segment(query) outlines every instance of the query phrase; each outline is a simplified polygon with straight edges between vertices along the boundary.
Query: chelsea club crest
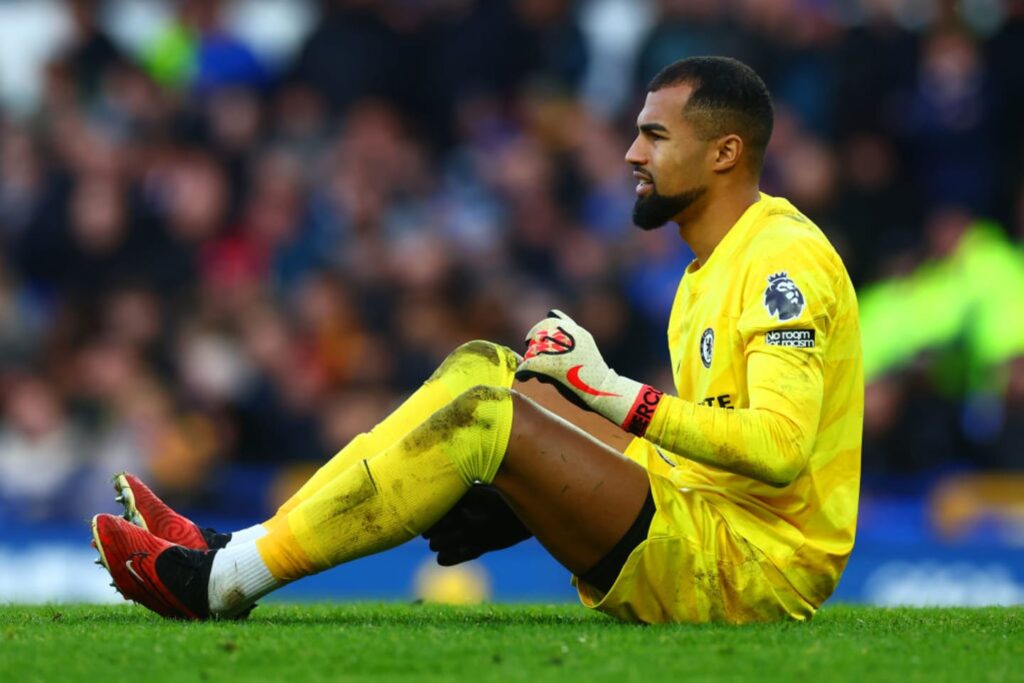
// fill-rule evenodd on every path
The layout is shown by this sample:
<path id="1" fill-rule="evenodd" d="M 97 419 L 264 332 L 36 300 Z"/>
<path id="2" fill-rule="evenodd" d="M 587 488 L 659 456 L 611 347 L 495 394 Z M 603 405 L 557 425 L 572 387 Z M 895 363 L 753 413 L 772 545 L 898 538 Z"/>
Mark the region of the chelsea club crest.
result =
<path id="1" fill-rule="evenodd" d="M 768 285 L 764 293 L 764 305 L 770 316 L 775 317 L 780 321 L 785 321 L 797 318 L 801 315 L 805 307 L 805 298 L 793 280 L 789 278 L 787 272 L 783 271 L 768 276 Z"/>
<path id="2" fill-rule="evenodd" d="M 713 329 L 709 327 L 703 332 L 700 343 L 700 353 L 702 362 L 705 368 L 710 368 L 711 364 L 715 337 Z"/>

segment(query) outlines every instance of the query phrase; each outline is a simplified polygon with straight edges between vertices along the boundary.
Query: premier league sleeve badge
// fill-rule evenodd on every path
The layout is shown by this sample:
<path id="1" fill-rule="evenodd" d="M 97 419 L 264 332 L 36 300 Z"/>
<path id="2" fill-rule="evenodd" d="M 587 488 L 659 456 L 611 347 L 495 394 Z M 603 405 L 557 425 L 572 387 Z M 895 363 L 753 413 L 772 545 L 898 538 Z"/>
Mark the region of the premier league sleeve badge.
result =
<path id="1" fill-rule="evenodd" d="M 764 305 L 769 315 L 781 321 L 786 321 L 798 318 L 804 310 L 806 303 L 804 296 L 793 280 L 788 276 L 787 272 L 784 271 L 768 276 L 768 285 L 764 292 Z"/>

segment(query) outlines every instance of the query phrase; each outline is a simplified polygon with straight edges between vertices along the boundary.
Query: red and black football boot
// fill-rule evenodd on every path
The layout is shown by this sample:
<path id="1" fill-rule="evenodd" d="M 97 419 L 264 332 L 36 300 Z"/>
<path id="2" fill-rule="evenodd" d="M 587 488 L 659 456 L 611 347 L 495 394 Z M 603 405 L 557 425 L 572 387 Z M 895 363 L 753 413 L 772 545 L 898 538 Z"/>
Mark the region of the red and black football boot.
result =
<path id="1" fill-rule="evenodd" d="M 221 533 L 209 528 L 201 528 L 192 521 L 176 512 L 166 504 L 136 476 L 123 472 L 114 476 L 113 483 L 117 494 L 116 501 L 124 507 L 124 518 L 159 538 L 174 544 L 197 550 L 224 548 L 231 537 L 231 533 Z"/>
<path id="2" fill-rule="evenodd" d="M 115 515 L 99 514 L 92 519 L 93 544 L 99 553 L 101 562 L 111 575 L 114 585 L 125 598 L 134 601 L 167 618 L 190 620 L 203 620 L 211 618 L 207 591 L 215 551 L 190 549 L 170 543 Z"/>

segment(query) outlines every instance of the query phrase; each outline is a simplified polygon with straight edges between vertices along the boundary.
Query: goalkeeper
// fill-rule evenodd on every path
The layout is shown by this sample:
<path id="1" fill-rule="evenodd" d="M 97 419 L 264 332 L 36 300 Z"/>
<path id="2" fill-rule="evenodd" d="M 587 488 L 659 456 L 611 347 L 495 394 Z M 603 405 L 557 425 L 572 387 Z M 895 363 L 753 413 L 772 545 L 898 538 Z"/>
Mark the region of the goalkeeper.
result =
<path id="1" fill-rule="evenodd" d="M 674 222 L 696 255 L 682 279 L 667 328 L 676 395 L 618 375 L 606 365 L 590 334 L 565 314 L 554 310 L 528 333 L 525 357 L 489 342 L 470 342 L 454 352 L 426 383 L 382 423 L 350 442 L 267 521 L 229 535 L 201 528 L 170 510 L 131 474 L 115 478 L 129 520 L 102 514 L 92 520 L 95 545 L 121 593 L 165 616 L 196 619 L 243 616 L 260 597 L 289 582 L 427 534 L 442 563 L 455 563 L 533 536 L 572 573 L 582 602 L 623 620 L 644 622 L 742 622 L 810 618 L 835 587 L 852 548 L 857 514 L 863 387 L 856 301 L 845 267 L 821 231 L 787 201 L 759 193 L 759 177 L 774 118 L 769 93 L 755 72 L 735 60 L 708 57 L 682 60 L 663 69 L 652 81 L 626 159 L 638 181 L 633 220 L 643 230 Z"/>

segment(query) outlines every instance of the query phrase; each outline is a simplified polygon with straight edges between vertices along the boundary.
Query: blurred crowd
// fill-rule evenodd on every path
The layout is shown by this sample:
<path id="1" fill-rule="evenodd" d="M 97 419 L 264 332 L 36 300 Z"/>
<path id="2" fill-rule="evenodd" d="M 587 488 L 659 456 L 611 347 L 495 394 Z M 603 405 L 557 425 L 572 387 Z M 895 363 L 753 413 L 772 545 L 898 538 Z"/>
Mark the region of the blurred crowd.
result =
<path id="1" fill-rule="evenodd" d="M 142 473 L 175 503 L 216 509 L 226 490 L 256 471 L 246 513 L 259 514 L 356 434 L 368 428 L 423 380 L 453 347 L 476 337 L 520 347 L 523 334 L 548 308 L 561 307 L 593 331 L 611 366 L 627 375 L 670 388 L 664 327 L 672 296 L 691 254 L 672 228 L 647 234 L 631 228 L 632 178 L 623 161 L 648 78 L 669 61 L 696 54 L 735 55 L 762 73 L 776 100 L 776 125 L 762 188 L 790 199 L 828 232 L 863 296 L 869 377 L 864 466 L 869 474 L 915 473 L 953 466 L 1024 469 L 1024 329 L 1003 323 L 1024 318 L 1024 0 L 905 2 L 901 0 L 664 0 L 630 3 L 553 0 L 329 0 L 312 5 L 316 19 L 289 60 L 273 64 L 230 28 L 222 1 L 171 1 L 166 27 L 142 49 L 125 47 L 105 29 L 102 1 L 66 2 L 72 34 L 44 70 L 41 101 L 28 116 L 0 110 L 0 512 L 31 519 L 80 518 L 109 496 L 104 480 L 121 468 Z M 595 5 L 646 13 L 641 36 L 624 48 L 583 29 Z"/>

